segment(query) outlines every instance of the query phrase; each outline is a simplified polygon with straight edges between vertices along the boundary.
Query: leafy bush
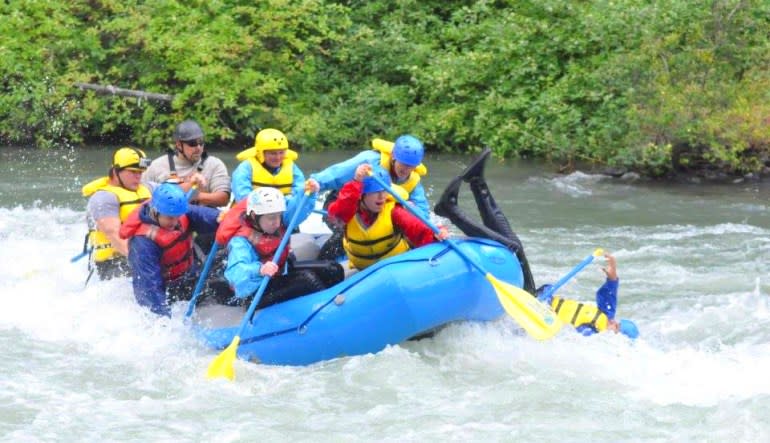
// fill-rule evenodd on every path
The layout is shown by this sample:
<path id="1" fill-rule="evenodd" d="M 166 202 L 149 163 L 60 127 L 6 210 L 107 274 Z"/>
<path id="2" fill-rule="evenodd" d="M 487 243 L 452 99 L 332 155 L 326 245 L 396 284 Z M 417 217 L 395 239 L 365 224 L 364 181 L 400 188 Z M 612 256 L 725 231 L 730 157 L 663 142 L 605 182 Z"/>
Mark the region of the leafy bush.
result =
<path id="1" fill-rule="evenodd" d="M 691 0 L 655 1 L 631 0 L 568 2 L 557 0 L 427 0 L 367 1 L 282 0 L 156 1 L 75 0 L 66 3 L 29 0 L 0 3 L 0 89 L 0 142 L 49 146 L 60 141 L 75 143 L 101 138 L 158 147 L 167 144 L 172 126 L 183 118 L 196 118 L 219 144 L 242 145 L 251 141 L 258 128 L 271 126 L 285 130 L 294 146 L 320 150 L 364 147 L 373 136 L 392 138 L 407 131 L 423 139 L 431 150 L 462 152 L 491 146 L 498 155 L 543 158 L 568 165 L 577 160 L 638 169 L 654 176 L 709 167 L 735 173 L 761 170 L 770 157 L 770 69 L 770 3 L 757 0 Z M 171 103 L 95 94 L 73 88 L 80 81 L 174 95 Z"/>

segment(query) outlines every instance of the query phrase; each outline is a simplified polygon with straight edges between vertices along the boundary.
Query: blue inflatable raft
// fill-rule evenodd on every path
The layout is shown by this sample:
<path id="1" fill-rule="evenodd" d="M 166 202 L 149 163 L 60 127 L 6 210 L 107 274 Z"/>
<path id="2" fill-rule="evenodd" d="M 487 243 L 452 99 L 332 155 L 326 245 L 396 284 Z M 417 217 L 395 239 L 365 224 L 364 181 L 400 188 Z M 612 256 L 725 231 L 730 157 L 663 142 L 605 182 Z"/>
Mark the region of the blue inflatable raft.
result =
<path id="1" fill-rule="evenodd" d="M 257 310 L 242 335 L 237 354 L 239 358 L 257 363 L 287 365 L 304 365 L 334 358 L 378 352 L 389 345 L 397 344 L 455 321 L 490 321 L 502 316 L 503 310 L 493 288 L 484 276 L 446 245 L 435 243 L 382 261 L 325 290 Z M 457 241 L 464 253 L 474 258 L 499 279 L 520 287 L 523 282 L 522 269 L 516 255 L 498 242 L 478 237 Z M 206 344 L 216 349 L 222 349 L 229 345 L 237 331 L 244 314 L 244 308 L 218 305 L 197 307 L 194 319 L 196 333 Z"/>
<path id="2" fill-rule="evenodd" d="M 494 288 L 481 272 L 444 243 L 434 243 L 381 261 L 327 289 L 258 310 L 249 321 L 240 339 L 237 356 L 242 359 L 265 364 L 304 365 L 334 358 L 378 352 L 386 347 L 432 331 L 449 323 L 459 321 L 489 321 L 500 317 L 504 312 Z M 496 204 L 484 179 L 484 165 L 491 152 L 487 148 L 447 187 L 435 208 L 437 214 L 446 217 L 469 237 L 456 241 L 460 250 L 497 279 L 534 293 L 535 285 L 522 245 Z M 215 305 L 196 307 L 193 325 L 197 335 L 208 345 L 216 349 L 224 349 L 233 341 L 245 314 L 244 308 Z M 462 183 L 468 183 L 473 194 L 483 225 L 466 216 L 457 204 L 459 190 Z M 298 253 L 298 247 L 292 237 L 292 248 Z M 314 258 L 311 252 L 306 259 Z"/>

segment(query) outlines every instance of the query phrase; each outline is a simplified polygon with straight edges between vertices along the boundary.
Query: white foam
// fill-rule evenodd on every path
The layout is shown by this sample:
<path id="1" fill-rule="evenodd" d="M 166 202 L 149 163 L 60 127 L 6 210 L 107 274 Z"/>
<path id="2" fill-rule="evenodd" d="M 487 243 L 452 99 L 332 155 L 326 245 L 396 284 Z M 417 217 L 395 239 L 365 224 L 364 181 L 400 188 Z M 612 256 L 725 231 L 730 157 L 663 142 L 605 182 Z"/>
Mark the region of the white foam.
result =
<path id="1" fill-rule="evenodd" d="M 0 408 L 10 424 L 2 429 L 9 441 L 66 440 L 75 435 L 86 440 L 222 440 L 267 439 L 392 440 L 395 436 L 408 440 L 461 439 L 562 441 L 595 437 L 596 429 L 621 439 L 700 440 L 712 434 L 715 439 L 763 441 L 770 431 L 761 425 L 770 396 L 770 383 L 765 375 L 770 369 L 770 333 L 765 326 L 770 315 L 770 285 L 765 281 L 768 229 L 749 224 L 725 223 L 703 226 L 687 223 L 605 228 L 586 225 L 537 228 L 521 232 L 538 284 L 557 279 L 597 247 L 611 247 L 618 258 L 621 281 L 619 316 L 634 319 L 643 335 L 635 342 L 611 333 L 585 338 L 566 328 L 548 343 L 531 340 L 508 316 L 486 324 L 466 323 L 451 325 L 428 339 L 391 346 L 379 354 L 344 358 L 300 368 L 262 366 L 236 361 L 236 382 L 208 381 L 202 376 L 215 353 L 197 344 L 181 321 L 184 305 L 176 305 L 173 319 L 158 318 L 135 304 L 129 279 L 93 281 L 84 289 L 85 261 L 70 263 L 68 259 L 82 250 L 84 212 L 40 205 L 0 209 L 0 338 L 7 352 L 0 364 L 0 400 L 11 406 Z M 599 259 L 563 288 L 563 294 L 589 301 L 603 280 Z M 677 424 L 693 417 L 706 423 L 700 432 Z M 312 229 L 323 225 L 318 215 Z M 614 420 L 596 422 L 606 414 Z"/>

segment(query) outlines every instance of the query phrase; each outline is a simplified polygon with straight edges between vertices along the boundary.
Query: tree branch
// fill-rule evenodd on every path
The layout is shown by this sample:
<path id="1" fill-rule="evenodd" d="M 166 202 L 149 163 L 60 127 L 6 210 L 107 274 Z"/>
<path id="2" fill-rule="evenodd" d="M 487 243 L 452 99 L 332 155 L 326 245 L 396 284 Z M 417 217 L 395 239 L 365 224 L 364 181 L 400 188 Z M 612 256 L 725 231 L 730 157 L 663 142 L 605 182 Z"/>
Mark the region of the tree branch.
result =
<path id="1" fill-rule="evenodd" d="M 92 90 L 99 94 L 120 95 L 118 96 L 134 97 L 148 100 L 164 102 L 171 102 L 175 96 L 168 94 L 162 94 L 143 91 L 119 88 L 111 85 L 101 85 L 86 83 L 74 83 L 74 86 L 82 90 Z"/>

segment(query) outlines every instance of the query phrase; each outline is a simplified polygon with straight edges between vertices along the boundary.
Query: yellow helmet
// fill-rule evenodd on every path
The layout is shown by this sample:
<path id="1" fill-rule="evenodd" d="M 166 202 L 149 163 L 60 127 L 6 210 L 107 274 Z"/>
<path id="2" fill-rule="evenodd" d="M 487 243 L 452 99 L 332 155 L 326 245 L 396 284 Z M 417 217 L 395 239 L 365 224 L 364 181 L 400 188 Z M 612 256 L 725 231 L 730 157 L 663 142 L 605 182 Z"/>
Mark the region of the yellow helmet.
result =
<path id="1" fill-rule="evenodd" d="M 141 170 L 145 170 L 149 166 L 150 161 L 142 150 L 131 147 L 124 147 L 116 150 L 113 155 L 112 167 L 116 170 L 128 169 Z"/>
<path id="2" fill-rule="evenodd" d="M 288 141 L 284 133 L 276 129 L 267 128 L 269 129 L 264 129 L 258 132 L 255 138 L 254 148 L 260 151 L 289 149 Z"/>

